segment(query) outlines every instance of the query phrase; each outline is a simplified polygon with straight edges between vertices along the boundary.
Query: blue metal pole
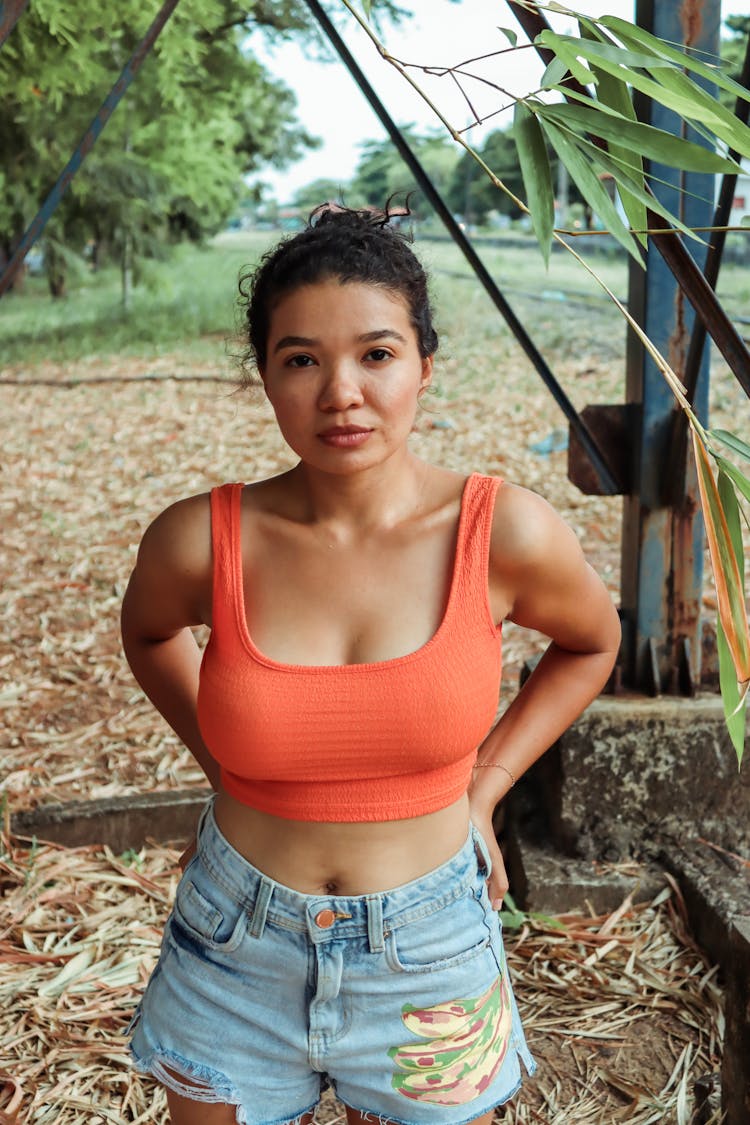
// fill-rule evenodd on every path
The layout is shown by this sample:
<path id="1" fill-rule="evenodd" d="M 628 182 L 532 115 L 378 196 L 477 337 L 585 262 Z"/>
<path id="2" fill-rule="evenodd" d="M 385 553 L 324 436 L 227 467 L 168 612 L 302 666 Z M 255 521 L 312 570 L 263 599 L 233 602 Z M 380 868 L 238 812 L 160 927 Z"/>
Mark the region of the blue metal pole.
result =
<path id="1" fill-rule="evenodd" d="M 20 16 L 28 5 L 29 0 L 6 0 L 0 4 L 0 47 L 4 43 Z"/>
<path id="2" fill-rule="evenodd" d="M 23 236 L 17 248 L 0 277 L 0 298 L 9 286 L 28 252 L 43 230 L 70 183 L 99 136 L 136 74 L 170 16 L 180 0 L 166 0 L 158 14 L 122 71 L 120 76 L 105 100 L 40 209 Z"/>
<path id="3" fill-rule="evenodd" d="M 670 467 L 669 454 L 675 407 L 674 399 L 658 369 L 632 334 L 628 341 L 626 400 L 640 404 L 641 422 L 636 447 L 631 451 L 634 492 L 625 498 L 622 550 L 622 604 L 626 679 L 633 687 L 650 692 L 688 690 L 698 681 L 700 672 L 703 530 L 692 458 Z M 681 377 L 685 368 L 694 314 L 663 260 L 650 243 L 645 272 L 631 266 L 629 309 Z M 719 55 L 720 0 L 636 0 L 636 23 L 664 39 Z M 710 226 L 714 209 L 714 176 L 685 174 L 660 165 L 653 170 L 662 181 L 654 189 L 659 198 L 690 226 Z M 708 409 L 708 353 L 704 350 L 695 391 L 695 412 L 705 422 Z M 652 104 L 650 122 L 663 129 L 677 133 L 681 126 L 674 113 Z M 702 268 L 705 251 L 697 259 Z M 668 471 L 677 477 L 668 481 Z"/>

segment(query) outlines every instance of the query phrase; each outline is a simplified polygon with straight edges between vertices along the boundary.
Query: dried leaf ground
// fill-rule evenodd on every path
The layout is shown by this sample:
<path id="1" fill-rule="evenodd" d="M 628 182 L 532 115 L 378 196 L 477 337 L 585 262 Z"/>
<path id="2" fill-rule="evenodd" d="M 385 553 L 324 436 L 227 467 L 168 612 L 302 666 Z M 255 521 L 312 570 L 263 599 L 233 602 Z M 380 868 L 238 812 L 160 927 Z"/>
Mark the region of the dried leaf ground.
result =
<path id="1" fill-rule="evenodd" d="M 6 1114 L 12 1125 L 99 1125 L 106 1122 L 167 1125 L 163 1092 L 129 1067 L 123 1032 L 158 953 L 161 929 L 178 879 L 177 851 L 153 846 L 120 858 L 97 846 L 67 850 L 53 845 L 34 846 L 4 836 L 0 864 L 0 1091 L 0 1113 L 15 1095 L 18 1112 Z M 559 927 L 535 921 L 507 939 L 509 960 L 531 1047 L 540 1062 L 537 1075 L 496 1119 L 506 1125 L 610 1125 L 621 1120 L 632 1125 L 689 1125 L 693 1076 L 717 1070 L 721 1033 L 721 997 L 713 970 L 691 944 L 677 891 L 666 889 L 651 905 L 625 905 L 610 916 L 565 915 Z M 320 1107 L 319 1122 L 344 1122 L 342 1108 L 328 1095 Z"/>

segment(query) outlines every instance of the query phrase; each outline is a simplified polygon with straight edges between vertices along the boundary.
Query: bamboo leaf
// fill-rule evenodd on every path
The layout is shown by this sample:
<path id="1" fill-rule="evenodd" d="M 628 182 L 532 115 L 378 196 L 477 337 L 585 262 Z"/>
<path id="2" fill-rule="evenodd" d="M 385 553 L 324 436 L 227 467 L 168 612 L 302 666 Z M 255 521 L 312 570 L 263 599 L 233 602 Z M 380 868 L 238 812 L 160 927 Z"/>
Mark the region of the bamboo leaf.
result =
<path id="1" fill-rule="evenodd" d="M 550 165 L 543 133 L 535 116 L 522 101 L 518 101 L 515 108 L 514 121 L 514 133 L 527 201 L 535 233 L 546 265 L 548 265 L 554 220 L 554 197 Z"/>
<path id="2" fill-rule="evenodd" d="M 573 36 L 561 35 L 546 29 L 538 37 L 539 42 L 559 55 L 563 52 L 573 53 L 576 58 L 583 56 L 588 62 L 606 60 L 618 65 L 643 69 L 662 67 L 674 70 L 674 64 L 652 52 L 632 51 L 622 47 L 605 43 L 598 40 L 580 38 Z"/>
<path id="3" fill-rule="evenodd" d="M 727 726 L 738 757 L 738 764 L 741 764 L 744 748 L 747 686 L 742 690 L 738 684 L 727 638 L 720 621 L 717 630 L 717 643 L 719 647 L 720 685 Z M 739 507 L 732 483 L 728 475 L 720 467 L 717 488 L 726 517 L 733 548 L 737 559 L 740 575 L 744 575 L 744 556 Z M 721 642 L 718 641 L 719 629 L 722 633 Z M 724 650 L 722 655 L 722 641 Z"/>
<path id="4" fill-rule="evenodd" d="M 737 453 L 745 459 L 750 460 L 750 446 L 735 435 L 722 429 L 713 429 L 709 431 L 709 436 L 717 439 L 723 444 Z"/>
<path id="5" fill-rule="evenodd" d="M 582 85 L 587 86 L 594 81 L 594 77 L 589 69 L 579 60 L 577 48 L 579 40 L 555 35 L 552 31 L 544 30 L 534 41 L 554 51 L 556 57 L 564 62 L 566 68 Z"/>
<path id="6" fill-rule="evenodd" d="M 675 70 L 667 71 L 660 70 L 652 75 L 661 86 L 677 96 L 683 97 L 691 101 L 694 107 L 693 115 L 698 121 L 702 120 L 701 114 L 694 112 L 698 109 L 714 114 L 720 124 L 711 123 L 712 130 L 732 148 L 750 156 L 750 128 L 717 100 L 683 73 Z"/>
<path id="7" fill-rule="evenodd" d="M 568 68 L 561 58 L 555 56 L 547 66 L 542 77 L 540 85 L 540 89 L 556 89 L 558 86 L 568 74 Z"/>
<path id="8" fill-rule="evenodd" d="M 639 263 L 643 264 L 638 248 L 638 244 L 625 226 L 613 202 L 598 177 L 588 157 L 582 153 L 579 144 L 547 118 L 546 111 L 549 107 L 544 107 L 545 112 L 540 114 L 541 124 L 552 145 L 584 197 L 609 231 Z"/>
<path id="9" fill-rule="evenodd" d="M 645 188 L 632 173 L 634 166 L 623 163 L 585 139 L 576 137 L 576 144 L 581 151 L 588 154 L 593 164 L 613 176 L 619 190 L 624 190 L 629 192 L 646 207 L 663 217 L 667 225 L 696 240 L 701 241 L 697 234 L 688 227 L 657 198 L 648 194 Z"/>
<path id="10" fill-rule="evenodd" d="M 750 635 L 744 597 L 743 580 L 733 542 L 733 533 L 728 526 L 727 517 L 710 465 L 706 449 L 694 429 L 692 436 L 708 545 L 716 587 L 719 614 L 733 662 L 737 682 L 742 685 L 750 680 Z M 730 511 L 730 520 L 735 518 Z M 737 523 L 739 518 L 737 507 Z"/>
<path id="11" fill-rule="evenodd" d="M 702 100 L 699 104 L 691 98 L 675 93 L 663 85 L 635 69 L 617 65 L 604 58 L 597 60 L 602 69 L 632 86 L 658 103 L 675 112 L 688 121 L 697 120 L 707 125 L 718 134 L 723 122 L 717 111 L 718 103 L 712 102 L 707 107 Z"/>
<path id="12" fill-rule="evenodd" d="M 512 29 L 504 27 L 498 26 L 498 30 L 504 35 L 512 47 L 516 47 L 518 37 L 516 32 Z"/>
<path id="13" fill-rule="evenodd" d="M 366 19 L 369 21 L 371 14 L 372 4 L 372 0 L 362 0 L 362 5 Z"/>
<path id="14" fill-rule="evenodd" d="M 669 44 L 642 28 L 629 23 L 615 16 L 605 16 L 599 21 L 601 25 L 614 33 L 621 42 L 632 49 L 647 48 L 660 57 L 673 61 L 680 68 L 688 69 L 714 83 L 722 89 L 740 99 L 750 100 L 750 91 L 731 78 L 721 67 L 704 62 L 678 46 Z"/>
<path id="15" fill-rule="evenodd" d="M 742 537 L 739 506 L 733 486 L 728 474 L 720 467 L 718 475 L 717 488 L 725 515 L 732 545 L 737 561 L 740 576 L 744 576 L 744 549 Z"/>
<path id="16" fill-rule="evenodd" d="M 737 171 L 735 163 L 699 145 L 647 124 L 631 120 L 620 115 L 605 114 L 581 104 L 545 106 L 545 116 L 578 131 L 590 133 L 621 144 L 625 143 L 644 157 L 688 171 L 715 172 Z"/>
<path id="17" fill-rule="evenodd" d="M 714 458 L 722 471 L 731 478 L 735 486 L 744 497 L 750 501 L 750 481 L 738 468 L 721 456 L 713 452 Z"/>
<path id="18" fill-rule="evenodd" d="M 626 83 L 596 66 L 591 67 L 597 78 L 597 96 L 599 107 L 603 106 L 625 118 L 635 122 L 637 118 Z M 644 231 L 647 226 L 647 205 L 618 181 L 618 189 L 621 201 L 631 228 L 636 231 Z M 610 154 L 614 160 L 623 163 L 630 163 L 633 167 L 633 176 L 640 185 L 644 183 L 643 157 L 639 150 L 622 146 L 612 139 L 608 145 Z M 582 20 L 580 24 L 582 36 L 590 37 L 594 34 L 602 35 L 598 28 L 590 27 L 590 21 Z M 647 243 L 647 236 L 643 234 L 636 234 L 644 247 Z"/>
<path id="19" fill-rule="evenodd" d="M 744 751 L 746 720 L 746 694 L 743 696 L 737 682 L 735 669 L 727 640 L 720 619 L 717 619 L 717 646 L 719 662 L 719 679 L 726 726 L 738 759 L 738 765 L 741 765 Z"/>

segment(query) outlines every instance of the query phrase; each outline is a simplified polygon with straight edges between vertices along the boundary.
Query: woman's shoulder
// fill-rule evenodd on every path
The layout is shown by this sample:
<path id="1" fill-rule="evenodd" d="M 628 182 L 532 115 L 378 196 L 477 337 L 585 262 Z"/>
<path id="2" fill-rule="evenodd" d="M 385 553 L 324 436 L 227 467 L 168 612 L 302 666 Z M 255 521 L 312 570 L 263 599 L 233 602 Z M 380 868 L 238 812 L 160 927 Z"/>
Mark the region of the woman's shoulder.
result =
<path id="1" fill-rule="evenodd" d="M 202 493 L 174 501 L 159 513 L 149 525 L 144 533 L 139 552 L 139 563 L 142 559 L 157 561 L 163 566 L 203 570 L 211 566 L 210 493 Z"/>
<path id="2" fill-rule="evenodd" d="M 519 485 L 504 481 L 497 492 L 494 509 L 490 553 L 493 565 L 502 569 L 513 570 L 539 566 L 543 568 L 555 565 L 571 553 L 580 556 L 580 547 L 574 532 L 549 503 L 539 494 Z"/>

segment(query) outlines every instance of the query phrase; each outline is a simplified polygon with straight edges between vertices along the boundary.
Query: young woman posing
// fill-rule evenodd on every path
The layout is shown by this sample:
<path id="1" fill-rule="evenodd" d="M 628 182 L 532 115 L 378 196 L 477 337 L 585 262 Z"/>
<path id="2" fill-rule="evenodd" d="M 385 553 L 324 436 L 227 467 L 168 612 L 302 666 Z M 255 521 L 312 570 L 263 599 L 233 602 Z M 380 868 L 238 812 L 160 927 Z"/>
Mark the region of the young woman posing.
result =
<path id="1" fill-rule="evenodd" d="M 123 606 L 123 643 L 136 679 L 198 760 L 214 788 L 166 928 L 161 957 L 133 1022 L 132 1050 L 137 1064 L 165 1084 L 173 1125 L 308 1125 L 326 1081 L 346 1105 L 348 1121 L 433 1125 L 485 1124 L 521 1083 L 520 1061 L 533 1070 L 509 981 L 496 912 L 508 885 L 492 822 L 493 810 L 511 786 L 603 688 L 620 643 L 618 618 L 606 589 L 585 561 L 574 534 L 537 494 L 475 473 L 467 478 L 414 457 L 408 445 L 419 398 L 431 383 L 436 342 L 423 269 L 386 214 L 323 207 L 307 229 L 270 252 L 244 287 L 250 348 L 282 435 L 300 460 L 289 472 L 247 485 L 228 485 L 172 504 L 146 530 Z M 494 727 L 501 672 L 501 624 L 508 619 L 546 634 L 552 641 L 533 675 Z M 202 660 L 190 629 L 202 622 L 212 629 Z"/>

